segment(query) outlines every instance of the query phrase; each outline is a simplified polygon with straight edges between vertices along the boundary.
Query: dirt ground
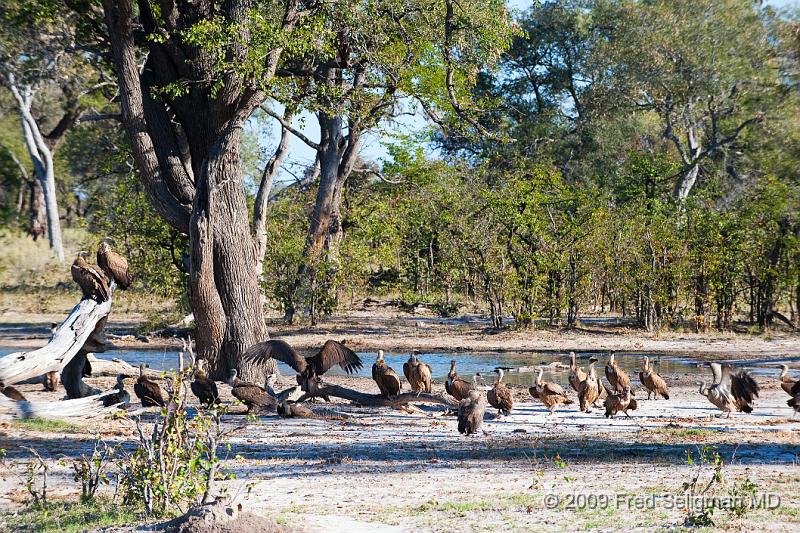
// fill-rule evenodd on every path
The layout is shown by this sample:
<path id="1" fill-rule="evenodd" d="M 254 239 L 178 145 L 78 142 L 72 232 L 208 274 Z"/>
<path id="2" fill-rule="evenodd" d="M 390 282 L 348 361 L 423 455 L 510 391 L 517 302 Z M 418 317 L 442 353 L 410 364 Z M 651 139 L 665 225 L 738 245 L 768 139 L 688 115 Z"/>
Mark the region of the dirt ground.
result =
<path id="1" fill-rule="evenodd" d="M 335 399 L 324 419 L 282 419 L 268 412 L 233 435 L 224 463 L 238 478 L 224 483 L 229 494 L 244 512 L 261 516 L 275 527 L 306 531 L 620 530 L 647 531 L 678 528 L 686 519 L 683 485 L 699 474 L 699 484 L 706 485 L 714 468 L 697 463 L 698 450 L 713 445 L 724 460 L 722 485 L 712 491 L 721 507 L 746 490 L 746 480 L 762 505 L 738 514 L 718 507 L 712 518 L 717 527 L 733 530 L 797 531 L 800 526 L 800 415 L 794 418 L 776 378 L 758 377 L 762 391 L 752 414 L 737 413 L 728 418 L 716 418 L 716 409 L 682 376 L 667 375 L 671 400 L 641 400 L 631 417 L 604 418 L 600 409 L 581 414 L 573 403 L 552 415 L 522 387 L 516 388 L 513 414 L 501 418 L 487 412 L 482 434 L 466 438 L 457 432 L 456 418 L 445 414 L 443 405 L 419 405 L 410 411 L 356 407 Z M 485 322 L 472 316 L 453 320 L 363 310 L 334 318 L 313 329 L 274 327 L 272 333 L 303 349 L 318 346 L 327 338 L 346 339 L 355 349 L 485 351 L 568 350 L 646 350 L 706 358 L 770 359 L 800 355 L 800 338 L 786 333 L 769 336 L 669 334 L 649 335 L 618 325 L 584 325 L 584 329 L 566 333 L 550 330 L 492 333 Z M 133 423 L 125 420 L 104 420 L 76 428 L 39 430 L 13 422 L 0 425 L 0 445 L 12 460 L 26 461 L 30 455 L 22 446 L 36 448 L 51 466 L 51 497 L 74 496 L 80 488 L 72 479 L 71 460 L 90 450 L 96 436 L 122 442 L 131 440 Z M 27 317 L 0 317 L 0 322 L 27 324 L 23 332 L 3 334 L 0 345 L 42 345 L 45 325 Z M 0 474 L 0 510 L 18 510 L 28 495 L 20 478 L 7 472 Z M 365 378 L 330 377 L 329 382 L 376 394 L 376 384 Z M 111 326 L 117 346 L 139 345 L 128 336 L 124 321 Z M 62 393 L 43 393 L 38 385 L 18 387 L 33 399 L 54 399 Z M 114 378 L 88 378 L 90 385 L 109 387 Z M 244 423 L 241 414 L 230 414 L 228 425 Z M 228 385 L 219 386 L 224 399 L 230 399 Z M 434 384 L 434 392 L 443 392 L 442 382 Z M 792 376 L 798 377 L 800 366 L 792 367 Z M 286 377 L 277 388 L 291 385 Z"/>

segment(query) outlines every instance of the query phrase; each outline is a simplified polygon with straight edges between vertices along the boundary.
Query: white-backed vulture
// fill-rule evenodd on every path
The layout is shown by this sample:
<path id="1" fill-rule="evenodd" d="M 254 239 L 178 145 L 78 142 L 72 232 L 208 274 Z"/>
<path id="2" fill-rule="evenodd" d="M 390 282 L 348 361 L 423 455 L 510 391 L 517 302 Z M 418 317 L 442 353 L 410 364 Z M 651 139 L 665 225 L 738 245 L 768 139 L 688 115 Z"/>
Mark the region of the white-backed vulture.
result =
<path id="1" fill-rule="evenodd" d="M 112 249 L 113 239 L 103 239 L 100 243 L 96 256 L 97 264 L 110 279 L 114 280 L 121 289 L 126 290 L 129 288 L 131 281 L 127 259 L 123 256 Z"/>
<path id="2" fill-rule="evenodd" d="M 84 256 L 88 256 L 88 252 L 82 251 L 78 253 L 71 267 L 72 278 L 78 285 L 81 289 L 84 299 L 93 299 L 98 302 L 102 302 L 108 300 L 109 296 L 109 288 L 108 283 L 104 275 L 98 267 L 90 264 L 85 260 Z"/>
<path id="3" fill-rule="evenodd" d="M 575 352 L 570 352 L 569 357 L 570 357 L 570 361 L 569 382 L 574 391 L 578 393 L 578 388 L 581 382 L 582 382 L 586 379 L 587 375 L 581 368 L 577 366 L 576 357 Z"/>
<path id="4" fill-rule="evenodd" d="M 445 386 L 446 392 L 458 401 L 462 400 L 467 395 L 471 388 L 470 383 L 460 378 L 459 377 L 456 368 L 456 361 L 454 358 L 451 362 L 451 366 Z"/>
<path id="5" fill-rule="evenodd" d="M 478 432 L 481 428 L 486 407 L 486 398 L 482 391 L 477 389 L 477 381 L 480 374 L 475 374 L 470 390 L 468 390 L 464 398 L 460 400 L 458 410 L 458 431 L 467 436 Z"/>
<path id="6" fill-rule="evenodd" d="M 599 399 L 600 390 L 603 386 L 600 382 L 596 374 L 595 364 L 598 360 L 592 356 L 589 361 L 589 371 L 584 380 L 579 385 L 578 392 L 580 411 L 590 413 L 592 405 Z"/>
<path id="7" fill-rule="evenodd" d="M 699 392 L 707 397 L 709 401 L 729 416 L 732 411 L 752 412 L 752 403 L 759 394 L 759 386 L 751 376 L 744 370 L 739 370 L 735 373 L 730 365 L 713 362 L 707 364 L 711 368 L 713 379 L 711 386 L 707 386 L 706 382 L 701 383 Z"/>
<path id="8" fill-rule="evenodd" d="M 205 370 L 205 360 L 199 359 L 196 364 L 194 375 L 194 379 L 190 386 L 193 393 L 204 406 L 211 407 L 219 402 L 219 396 L 216 384 L 213 380 L 209 379 Z"/>
<path id="9" fill-rule="evenodd" d="M 489 404 L 503 414 L 509 415 L 513 407 L 513 396 L 511 391 L 503 381 L 504 373 L 503 368 L 499 368 L 494 372 L 498 372 L 498 379 L 494 385 L 493 388 L 487 391 L 487 399 Z"/>
<path id="10" fill-rule="evenodd" d="M 573 403 L 561 386 L 555 383 L 544 382 L 542 378 L 543 374 L 543 369 L 539 367 L 538 371 L 536 383 L 530 390 L 532 396 L 540 400 L 550 411 L 550 415 L 554 414 L 555 408 L 561 404 L 568 405 Z"/>
<path id="11" fill-rule="evenodd" d="M 669 394 L 667 385 L 664 379 L 653 370 L 649 362 L 649 358 L 644 356 L 644 368 L 639 374 L 640 381 L 648 392 L 648 401 L 653 393 L 656 400 L 660 394 L 664 399 L 669 400 Z"/>
<path id="12" fill-rule="evenodd" d="M 361 359 L 357 354 L 342 343 L 332 340 L 326 341 L 322 348 L 313 356 L 305 357 L 299 354 L 296 350 L 283 340 L 276 339 L 258 343 L 252 346 L 241 356 L 244 361 L 251 361 L 257 364 L 263 364 L 271 358 L 289 365 L 297 372 L 297 382 L 304 391 L 314 392 L 320 383 L 320 377 L 336 364 L 348 374 L 354 374 L 363 367 Z"/>
<path id="13" fill-rule="evenodd" d="M 396 396 L 400 391 L 402 387 L 400 379 L 397 373 L 385 363 L 383 350 L 378 350 L 377 358 L 372 367 L 372 377 L 378 386 L 383 397 Z"/>
<path id="14" fill-rule="evenodd" d="M 788 366 L 784 364 L 780 365 L 781 371 L 779 378 L 781 387 L 787 394 L 792 395 L 792 389 L 799 380 L 793 379 L 788 376 Z"/>
<path id="15" fill-rule="evenodd" d="M 412 353 L 407 362 L 403 366 L 404 374 L 412 391 L 419 392 L 431 393 L 432 389 L 432 371 L 430 366 L 418 359 L 416 353 Z"/>
<path id="16" fill-rule="evenodd" d="M 626 372 L 616 363 L 614 351 L 610 351 L 608 363 L 605 368 L 605 374 L 614 392 L 620 392 L 624 391 L 625 387 L 631 388 L 630 379 Z"/>
<path id="17" fill-rule="evenodd" d="M 622 412 L 629 418 L 631 418 L 628 412 L 630 410 L 635 410 L 638 406 L 637 402 L 631 395 L 630 387 L 626 386 L 621 393 L 612 394 L 607 397 L 604 403 L 605 409 L 605 418 L 613 418 L 618 412 Z"/>
<path id="18" fill-rule="evenodd" d="M 275 407 L 277 403 L 276 399 L 269 395 L 264 388 L 259 385 L 252 383 L 243 381 L 238 378 L 238 371 L 235 369 L 231 369 L 228 383 L 231 387 L 231 394 L 248 407 L 248 413 L 261 411 L 263 409 Z"/>
<path id="19" fill-rule="evenodd" d="M 143 406 L 147 407 L 158 406 L 162 407 L 166 405 L 161 388 L 156 382 L 144 375 L 144 364 L 140 364 L 140 375 L 134 387 L 135 394 L 140 400 Z"/>

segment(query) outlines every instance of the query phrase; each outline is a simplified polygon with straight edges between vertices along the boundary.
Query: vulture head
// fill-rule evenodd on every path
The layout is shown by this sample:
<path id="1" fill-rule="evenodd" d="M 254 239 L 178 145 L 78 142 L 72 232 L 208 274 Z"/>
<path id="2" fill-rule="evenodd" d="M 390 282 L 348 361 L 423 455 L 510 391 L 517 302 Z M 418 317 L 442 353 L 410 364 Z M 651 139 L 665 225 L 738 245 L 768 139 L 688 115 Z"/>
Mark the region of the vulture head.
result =
<path id="1" fill-rule="evenodd" d="M 238 381 L 238 373 L 237 369 L 233 368 L 235 369 L 231 369 L 227 382 L 227 384 L 231 386 L 232 388 Z"/>

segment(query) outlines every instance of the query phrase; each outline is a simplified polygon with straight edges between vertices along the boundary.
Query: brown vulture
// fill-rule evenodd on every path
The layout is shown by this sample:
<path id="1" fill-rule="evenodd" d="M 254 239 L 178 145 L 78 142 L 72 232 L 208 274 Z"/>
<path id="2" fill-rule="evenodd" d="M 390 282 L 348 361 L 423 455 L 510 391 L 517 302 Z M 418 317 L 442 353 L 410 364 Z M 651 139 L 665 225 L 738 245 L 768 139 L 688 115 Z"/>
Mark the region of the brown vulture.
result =
<path id="1" fill-rule="evenodd" d="M 563 388 L 556 383 L 544 382 L 542 378 L 543 374 L 543 369 L 539 367 L 535 386 L 530 388 L 531 396 L 539 399 L 550 411 L 550 415 L 554 414 L 555 408 L 560 404 L 570 404 L 574 402 L 569 398 Z"/>
<path id="2" fill-rule="evenodd" d="M 792 397 L 791 399 L 787 401 L 787 405 L 794 409 L 793 416 L 798 413 L 800 413 L 800 380 L 798 380 L 793 386 L 789 392 Z"/>
<path id="3" fill-rule="evenodd" d="M 396 396 L 400 391 L 402 387 L 398 374 L 390 367 L 385 363 L 383 350 L 378 350 L 378 354 L 375 362 L 372 367 L 372 377 L 378 386 L 383 397 Z"/>
<path id="4" fill-rule="evenodd" d="M 430 366 L 425 363 L 418 360 L 416 353 L 412 353 L 408 361 L 403 366 L 404 374 L 413 392 L 420 392 L 431 393 L 432 387 L 432 371 Z"/>
<path id="5" fill-rule="evenodd" d="M 596 375 L 595 363 L 599 360 L 593 357 L 590 359 L 588 375 L 578 386 L 578 392 L 580 411 L 590 413 L 592 405 L 599 399 L 600 393 L 600 389 L 604 387 Z"/>
<path id="6" fill-rule="evenodd" d="M 219 396 L 217 387 L 215 382 L 208 378 L 204 368 L 205 364 L 204 360 L 201 359 L 197 361 L 197 366 L 194 373 L 194 379 L 191 384 L 190 387 L 195 396 L 200 400 L 201 404 L 210 407 L 219 403 Z"/>
<path id="7" fill-rule="evenodd" d="M 614 391 L 620 392 L 624 391 L 625 387 L 631 387 L 630 379 L 626 372 L 620 367 L 619 367 L 615 361 L 615 355 L 614 351 L 611 351 L 609 357 L 608 363 L 605 368 L 605 374 Z"/>
<path id="8" fill-rule="evenodd" d="M 487 391 L 487 399 L 489 404 L 500 412 L 507 415 L 511 412 L 513 405 L 513 398 L 511 390 L 506 385 L 503 381 L 504 373 L 503 368 L 499 368 L 495 371 L 499 374 L 498 381 L 494 384 L 493 388 Z"/>
<path id="9" fill-rule="evenodd" d="M 238 371 L 232 368 L 228 384 L 232 387 L 231 391 L 232 395 L 246 405 L 249 413 L 254 411 L 257 412 L 267 408 L 272 408 L 276 406 L 276 400 L 266 392 L 264 388 L 256 384 L 243 381 L 238 378 Z"/>
<path id="10" fill-rule="evenodd" d="M 103 239 L 100 244 L 96 256 L 97 260 L 97 264 L 107 275 L 110 279 L 114 280 L 121 289 L 125 290 L 129 288 L 131 280 L 127 260 L 123 256 L 112 249 L 113 240 L 109 239 Z"/>
<path id="11" fill-rule="evenodd" d="M 578 393 L 578 388 L 581 382 L 583 382 L 586 378 L 586 373 L 581 368 L 577 366 L 576 360 L 576 356 L 575 352 L 570 352 L 570 365 L 569 382 L 574 391 Z"/>
<path id="12" fill-rule="evenodd" d="M 713 362 L 708 364 L 712 371 L 713 379 L 711 386 L 707 386 L 706 382 L 701 383 L 699 392 L 729 417 L 732 410 L 748 413 L 752 412 L 752 403 L 759 394 L 759 386 L 751 376 L 744 370 L 740 370 L 735 373 L 730 365 Z"/>
<path id="13" fill-rule="evenodd" d="M 609 395 L 604 402 L 605 408 L 605 418 L 613 418 L 618 412 L 622 412 L 629 418 L 628 410 L 635 410 L 637 407 L 637 402 L 631 395 L 630 387 L 626 386 L 622 392 L 620 393 Z"/>
<path id="14" fill-rule="evenodd" d="M 104 397 L 103 398 L 103 405 L 107 407 L 113 405 L 122 404 L 121 407 L 126 407 L 130 402 L 130 396 L 124 388 L 124 381 L 128 376 L 120 373 L 117 377 L 116 386 L 117 392 Z"/>
<path id="15" fill-rule="evenodd" d="M 482 424 L 486 406 L 486 398 L 482 391 L 477 390 L 477 382 L 479 374 L 473 375 L 473 382 L 463 399 L 460 400 L 458 408 L 458 431 L 465 435 L 476 434 L 480 429 Z"/>
<path id="16" fill-rule="evenodd" d="M 134 387 L 135 394 L 140 400 L 142 405 L 146 407 L 158 406 L 163 407 L 166 405 L 161 388 L 158 383 L 144 375 L 144 364 L 139 364 L 140 375 Z"/>
<path id="17" fill-rule="evenodd" d="M 451 362 L 451 368 L 448 374 L 448 378 L 445 384 L 446 392 L 452 396 L 458 401 L 462 400 L 468 393 L 471 387 L 470 383 L 460 378 L 456 370 L 456 361 L 454 358 Z"/>
<path id="18" fill-rule="evenodd" d="M 45 373 L 42 377 L 43 384 L 44 386 L 44 390 L 50 392 L 56 391 L 59 384 L 59 373 L 55 371 Z"/>
<path id="19" fill-rule="evenodd" d="M 280 361 L 288 365 L 298 372 L 297 383 L 301 386 L 302 390 L 313 393 L 317 388 L 320 381 L 319 377 L 335 365 L 339 366 L 348 374 L 353 374 L 362 368 L 363 364 L 358 355 L 342 343 L 329 339 L 315 355 L 307 357 L 301 355 L 284 340 L 270 340 L 252 345 L 242 356 L 243 360 L 261 364 L 265 363 L 270 358 Z"/>
<path id="20" fill-rule="evenodd" d="M 0 389 L 0 393 L 13 400 L 18 401 L 26 401 L 26 399 L 19 390 L 12 386 L 7 386 Z"/>
<path id="21" fill-rule="evenodd" d="M 77 256 L 71 267 L 72 278 L 82 290 L 83 298 L 93 299 L 99 302 L 106 301 L 109 297 L 109 287 L 106 278 L 97 266 L 89 264 L 84 257 L 88 255 L 88 252 L 80 251 Z"/>
<path id="22" fill-rule="evenodd" d="M 664 399 L 669 400 L 668 388 L 664 379 L 654 371 L 650 365 L 648 357 L 644 357 L 644 369 L 639 374 L 640 381 L 647 390 L 648 392 L 648 401 L 650 397 L 652 393 L 656 400 L 660 394 Z"/>

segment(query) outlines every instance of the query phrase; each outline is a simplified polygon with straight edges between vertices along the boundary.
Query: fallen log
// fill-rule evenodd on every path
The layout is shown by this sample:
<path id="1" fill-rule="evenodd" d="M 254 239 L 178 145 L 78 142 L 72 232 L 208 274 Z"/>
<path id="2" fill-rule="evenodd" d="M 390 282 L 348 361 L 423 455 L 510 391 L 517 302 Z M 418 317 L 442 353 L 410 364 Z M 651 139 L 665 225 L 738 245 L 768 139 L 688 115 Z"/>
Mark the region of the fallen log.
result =
<path id="1" fill-rule="evenodd" d="M 321 384 L 312 392 L 306 392 L 297 402 L 301 402 L 314 397 L 336 397 L 348 400 L 356 404 L 367 407 L 403 407 L 410 403 L 431 403 L 444 405 L 455 408 L 458 404 L 454 400 L 440 394 L 409 392 L 386 398 L 376 394 L 364 393 L 340 386 L 329 384 Z"/>
<path id="2" fill-rule="evenodd" d="M 26 419 L 35 418 L 64 420 L 72 418 L 91 419 L 109 414 L 116 410 L 116 406 L 103 407 L 102 398 L 117 391 L 113 389 L 103 393 L 73 400 L 45 401 L 15 401 L 0 395 L 0 419 L 4 420 L 15 419 Z"/>
<path id="3" fill-rule="evenodd" d="M 12 353 L 0 358 L 0 386 L 7 386 L 54 371 L 61 372 L 78 352 L 85 346 L 101 320 L 110 313 L 112 302 L 110 295 L 109 299 L 101 303 L 91 299 L 81 300 L 72 310 L 66 319 L 53 334 L 47 345 L 33 351 Z M 101 340 L 103 335 L 95 335 L 93 340 Z M 93 341 L 90 348 L 98 348 Z M 85 351 L 102 351 L 89 349 Z M 111 292 L 115 285 L 112 283 Z"/>

